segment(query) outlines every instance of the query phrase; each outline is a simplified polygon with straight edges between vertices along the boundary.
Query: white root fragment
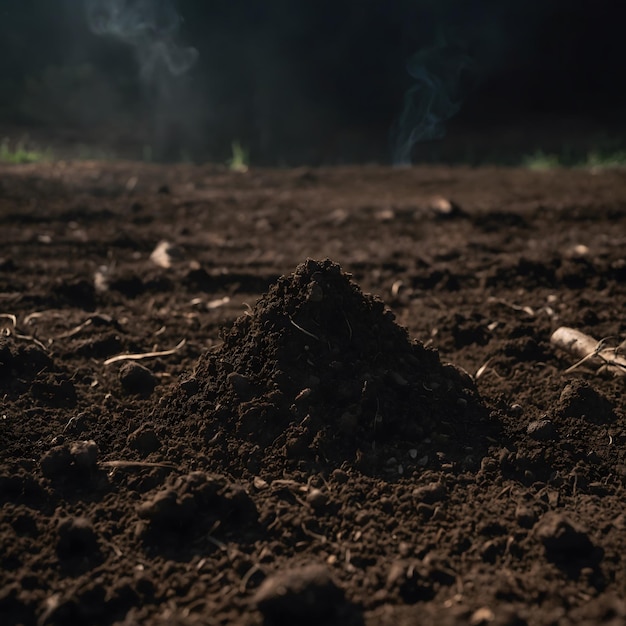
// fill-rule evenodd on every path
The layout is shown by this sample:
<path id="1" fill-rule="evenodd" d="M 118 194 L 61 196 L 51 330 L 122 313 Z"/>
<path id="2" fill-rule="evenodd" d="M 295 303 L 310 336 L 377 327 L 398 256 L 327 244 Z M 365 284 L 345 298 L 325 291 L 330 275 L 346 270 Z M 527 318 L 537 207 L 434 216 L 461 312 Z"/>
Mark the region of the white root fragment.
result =
<path id="1" fill-rule="evenodd" d="M 496 303 L 509 308 L 517 312 L 522 312 L 526 314 L 531 317 L 535 317 L 536 313 L 532 307 L 528 306 L 523 306 L 512 303 L 500 298 L 493 297 L 489 297 L 488 302 L 492 303 Z"/>
<path id="2" fill-rule="evenodd" d="M 115 468 L 155 468 L 176 469 L 176 465 L 169 463 L 148 462 L 140 461 L 110 460 L 112 461 L 104 461 L 99 463 L 100 466 Z"/>
<path id="3" fill-rule="evenodd" d="M 186 344 L 186 339 L 182 339 L 173 349 L 160 351 L 149 352 L 137 354 L 123 354 L 111 357 L 104 361 L 104 365 L 109 365 L 116 362 L 128 360 L 138 360 L 167 356 L 174 354 L 182 348 Z"/>
<path id="4" fill-rule="evenodd" d="M 481 367 L 479 367 L 474 376 L 474 380 L 477 380 L 482 377 L 487 370 L 493 358 L 494 357 L 490 357 Z"/>
<path id="5" fill-rule="evenodd" d="M 230 297 L 226 296 L 225 297 L 213 300 L 208 302 L 206 306 L 207 309 L 210 310 L 216 309 L 221 307 L 229 303 L 230 301 Z"/>
<path id="6" fill-rule="evenodd" d="M 16 328 L 17 324 L 17 318 L 16 316 L 12 314 L 8 314 L 0 313 L 0 320 L 6 320 L 10 322 L 12 326 L 12 328 Z M 5 324 L 2 325 L 5 326 Z"/>
<path id="7" fill-rule="evenodd" d="M 608 372 L 617 376 L 626 376 L 626 356 L 620 351 L 620 347 L 606 347 L 606 339 L 598 340 L 575 329 L 567 327 L 559 327 L 552 335 L 550 341 L 552 345 L 578 359 L 576 363 L 565 371 L 568 373 L 583 365 L 587 366 L 598 371 Z"/>

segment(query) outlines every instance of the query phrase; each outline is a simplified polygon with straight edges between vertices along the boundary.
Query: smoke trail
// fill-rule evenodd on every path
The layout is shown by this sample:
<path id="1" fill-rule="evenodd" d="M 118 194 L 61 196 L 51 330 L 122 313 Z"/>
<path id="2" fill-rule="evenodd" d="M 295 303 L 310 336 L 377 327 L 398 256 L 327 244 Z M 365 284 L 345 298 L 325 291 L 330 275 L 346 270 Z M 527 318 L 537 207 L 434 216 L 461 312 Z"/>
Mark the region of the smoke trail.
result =
<path id="1" fill-rule="evenodd" d="M 391 132 L 394 165 L 410 165 L 412 149 L 417 142 L 441 138 L 445 135 L 445 122 L 460 110 L 466 85 L 466 74 L 471 65 L 471 60 L 467 54 L 459 48 L 444 44 L 421 50 L 411 57 L 407 64 L 407 72 L 416 80 L 406 93 L 402 111 Z"/>
<path id="2" fill-rule="evenodd" d="M 195 48 L 181 46 L 176 39 L 181 21 L 173 6 L 166 0 L 86 0 L 86 14 L 89 26 L 95 34 L 114 37 L 130 46 L 134 49 L 139 64 L 141 78 L 148 83 L 159 80 L 164 69 L 172 76 L 179 76 L 190 70 L 199 55 Z"/>

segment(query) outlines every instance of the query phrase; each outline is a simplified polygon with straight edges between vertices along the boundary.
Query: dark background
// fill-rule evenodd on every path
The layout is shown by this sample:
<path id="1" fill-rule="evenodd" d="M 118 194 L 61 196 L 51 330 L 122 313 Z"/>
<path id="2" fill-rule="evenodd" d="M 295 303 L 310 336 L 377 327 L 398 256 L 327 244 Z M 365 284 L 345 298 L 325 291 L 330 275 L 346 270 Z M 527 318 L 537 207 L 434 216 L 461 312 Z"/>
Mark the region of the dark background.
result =
<path id="1" fill-rule="evenodd" d="M 616 0 L 543 1 L 457 0 L 141 0 L 0 0 L 0 125 L 7 136 L 26 135 L 60 146 L 96 146 L 123 155 L 163 160 L 226 161 L 235 140 L 245 147 L 253 163 L 268 164 L 416 161 L 513 162 L 532 150 L 567 151 L 578 157 L 589 150 L 615 150 L 623 147 L 626 100 L 624 85 L 625 11 Z"/>

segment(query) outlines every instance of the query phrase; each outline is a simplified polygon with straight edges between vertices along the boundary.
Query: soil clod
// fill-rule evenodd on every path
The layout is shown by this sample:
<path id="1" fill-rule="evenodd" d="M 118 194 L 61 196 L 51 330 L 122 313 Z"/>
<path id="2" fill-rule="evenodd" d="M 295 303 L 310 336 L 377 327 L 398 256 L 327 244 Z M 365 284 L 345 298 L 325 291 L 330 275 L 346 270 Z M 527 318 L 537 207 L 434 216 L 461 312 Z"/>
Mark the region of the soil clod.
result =
<path id="1" fill-rule="evenodd" d="M 548 419 L 541 419 L 530 422 L 527 427 L 527 434 L 532 438 L 538 441 L 551 441 L 555 439 L 557 435 L 556 429 L 554 423 Z"/>
<path id="2" fill-rule="evenodd" d="M 344 601 L 344 592 L 334 581 L 326 567 L 321 565 L 310 565 L 302 567 L 286 569 L 268 577 L 262 584 L 254 598 L 254 602 L 269 624 L 320 623 L 319 620 L 332 617 Z"/>
<path id="3" fill-rule="evenodd" d="M 43 455 L 41 459 L 41 469 L 44 476 L 48 478 L 53 478 L 64 475 L 70 472 L 73 463 L 73 459 L 68 446 L 64 445 L 54 446 Z"/>
<path id="4" fill-rule="evenodd" d="M 129 394 L 147 396 L 152 393 L 158 382 L 156 376 L 146 367 L 140 364 L 132 362 L 128 362 L 121 366 L 119 374 L 120 382 L 124 390 Z"/>
<path id="5" fill-rule="evenodd" d="M 143 457 L 147 456 L 151 453 L 157 451 L 161 446 L 161 441 L 153 428 L 146 425 L 143 425 L 129 435 L 127 441 L 130 447 L 138 451 Z"/>
<path id="6" fill-rule="evenodd" d="M 186 475 L 170 480 L 167 486 L 151 496 L 138 506 L 137 512 L 140 517 L 147 520 L 151 528 L 173 531 L 183 531 L 191 527 L 195 521 L 207 532 L 215 522 L 226 523 L 246 523 L 255 522 L 258 517 L 255 506 L 243 487 L 232 482 L 223 476 L 196 471 Z"/>
<path id="7" fill-rule="evenodd" d="M 584 418 L 593 423 L 602 424 L 613 420 L 615 416 L 613 407 L 609 400 L 588 382 L 581 380 L 575 380 L 565 386 L 561 393 L 558 404 L 557 409 L 558 414 L 564 418 Z"/>
<path id="8" fill-rule="evenodd" d="M 594 550 L 594 546 L 587 532 L 577 524 L 559 513 L 552 512 L 546 514 L 540 521 L 536 529 L 537 536 L 543 544 L 548 558 L 555 561 L 568 560 L 576 560 L 589 557 Z"/>
<path id="9" fill-rule="evenodd" d="M 65 518 L 59 522 L 58 531 L 58 542 L 57 549 L 58 553 L 61 558 L 77 557 L 92 557 L 99 552 L 98 538 L 95 530 L 90 520 L 84 517 Z"/>

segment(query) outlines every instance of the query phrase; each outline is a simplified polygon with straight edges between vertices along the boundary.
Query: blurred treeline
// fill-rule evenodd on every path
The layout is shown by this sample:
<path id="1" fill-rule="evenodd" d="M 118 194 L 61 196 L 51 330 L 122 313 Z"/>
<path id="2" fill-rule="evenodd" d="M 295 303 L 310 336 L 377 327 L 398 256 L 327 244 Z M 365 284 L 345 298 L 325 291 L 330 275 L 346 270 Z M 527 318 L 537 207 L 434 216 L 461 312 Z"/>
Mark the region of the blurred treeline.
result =
<path id="1" fill-rule="evenodd" d="M 148 146 L 155 158 L 226 159 L 234 140 L 249 148 L 253 160 L 269 163 L 378 158 L 386 150 L 387 134 L 401 112 L 404 95 L 414 81 L 405 68 L 414 55 L 426 49 L 445 56 L 451 48 L 471 61 L 461 86 L 448 84 L 457 77 L 439 76 L 442 88 L 451 88 L 464 101 L 451 127 L 476 128 L 539 116 L 579 116 L 598 124 L 621 124 L 626 97 L 621 78 L 625 44 L 622 34 L 624 9 L 609 0 L 545 0 L 541 2 L 481 0 L 233 0 L 110 0 L 119 6 L 167 5 L 183 18 L 173 31 L 177 44 L 198 50 L 198 62 L 180 77 L 163 71 L 143 79 L 137 51 L 125 41 L 92 33 L 85 17 L 86 0 L 0 0 L 0 125 L 49 130 L 90 141 L 105 141 L 117 145 Z"/>

